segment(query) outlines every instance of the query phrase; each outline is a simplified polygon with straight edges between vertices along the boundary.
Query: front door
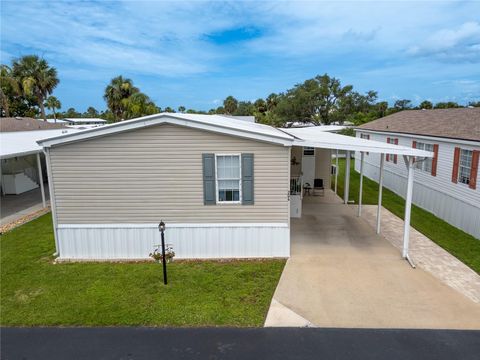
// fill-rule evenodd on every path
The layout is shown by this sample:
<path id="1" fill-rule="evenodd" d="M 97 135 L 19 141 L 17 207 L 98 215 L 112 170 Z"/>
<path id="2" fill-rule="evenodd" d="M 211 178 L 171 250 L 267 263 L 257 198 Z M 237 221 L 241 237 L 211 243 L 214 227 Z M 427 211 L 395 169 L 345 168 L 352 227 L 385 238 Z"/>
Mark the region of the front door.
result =
<path id="1" fill-rule="evenodd" d="M 305 147 L 303 148 L 302 167 L 302 171 L 303 185 L 305 185 L 307 182 L 312 188 L 314 184 L 315 172 L 315 148 Z"/>

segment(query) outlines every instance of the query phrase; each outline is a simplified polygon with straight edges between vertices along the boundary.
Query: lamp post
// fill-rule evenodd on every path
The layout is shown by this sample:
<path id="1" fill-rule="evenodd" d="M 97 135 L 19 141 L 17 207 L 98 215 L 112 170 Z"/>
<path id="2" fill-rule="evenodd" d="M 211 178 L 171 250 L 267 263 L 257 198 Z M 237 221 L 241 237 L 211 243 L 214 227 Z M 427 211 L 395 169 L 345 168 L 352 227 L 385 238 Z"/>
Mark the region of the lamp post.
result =
<path id="1" fill-rule="evenodd" d="M 162 219 L 162 221 L 159 223 L 158 227 L 161 234 L 162 250 L 162 256 L 163 274 L 164 284 L 167 285 L 167 272 L 165 254 L 165 240 L 164 238 L 165 224 Z"/>

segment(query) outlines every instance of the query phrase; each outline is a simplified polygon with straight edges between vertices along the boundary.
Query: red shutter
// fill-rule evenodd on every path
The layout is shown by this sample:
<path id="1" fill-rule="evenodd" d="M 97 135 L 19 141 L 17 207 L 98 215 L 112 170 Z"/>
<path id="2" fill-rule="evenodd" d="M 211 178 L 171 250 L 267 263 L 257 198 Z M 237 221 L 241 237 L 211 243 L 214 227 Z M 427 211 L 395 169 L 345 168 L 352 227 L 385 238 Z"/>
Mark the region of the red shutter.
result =
<path id="1" fill-rule="evenodd" d="M 394 162 L 396 165 L 397 161 L 397 156 L 395 153 L 394 158 Z M 394 144 L 397 145 L 398 145 L 398 138 L 394 139 Z"/>
<path id="2" fill-rule="evenodd" d="M 386 160 L 387 162 L 390 161 L 390 154 L 386 154 Z M 387 143 L 390 143 L 390 137 L 387 137 Z"/>
<path id="3" fill-rule="evenodd" d="M 472 159 L 471 170 L 470 174 L 469 187 L 472 189 L 476 189 L 476 184 L 478 169 L 479 161 L 480 151 L 476 150 L 474 150 L 472 154 Z"/>
<path id="4" fill-rule="evenodd" d="M 458 147 L 456 147 L 454 151 L 453 167 L 452 172 L 452 179 L 451 179 L 453 183 L 457 183 L 458 181 L 458 174 L 460 155 L 460 148 Z"/>
<path id="5" fill-rule="evenodd" d="M 432 164 L 431 173 L 432 176 L 436 176 L 437 171 L 438 153 L 439 146 L 438 144 L 434 144 L 433 147 L 434 156 L 432 160 Z"/>

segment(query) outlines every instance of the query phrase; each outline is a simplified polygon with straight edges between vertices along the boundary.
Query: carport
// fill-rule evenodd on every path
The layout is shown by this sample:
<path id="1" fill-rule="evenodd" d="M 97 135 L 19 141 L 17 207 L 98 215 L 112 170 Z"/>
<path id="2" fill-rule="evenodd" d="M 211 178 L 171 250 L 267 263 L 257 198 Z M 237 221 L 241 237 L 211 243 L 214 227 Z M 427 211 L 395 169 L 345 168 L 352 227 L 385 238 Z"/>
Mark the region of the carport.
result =
<path id="1" fill-rule="evenodd" d="M 362 217 L 358 217 L 356 208 L 344 205 L 342 200 L 331 190 L 326 190 L 325 196 L 310 196 L 305 198 L 302 217 L 291 220 L 291 256 L 287 262 L 274 295 L 265 326 L 311 326 L 341 328 L 403 328 L 442 329 L 480 329 L 480 305 L 420 267 L 413 271 L 398 255 L 398 250 L 382 236 Z"/>
<path id="2" fill-rule="evenodd" d="M 295 146 L 309 147 L 334 150 L 338 153 L 338 151 L 345 151 L 346 155 L 346 160 L 344 204 L 347 205 L 349 196 L 350 171 L 351 153 L 357 151 L 361 153 L 360 170 L 359 200 L 357 216 L 361 217 L 362 207 L 363 175 L 364 161 L 364 154 L 370 152 L 380 154 L 379 195 L 377 213 L 377 220 L 376 233 L 380 234 L 383 180 L 385 154 L 390 154 L 403 157 L 408 174 L 407 181 L 407 186 L 405 194 L 405 208 L 402 256 L 414 267 L 414 265 L 409 255 L 409 240 L 411 209 L 413 189 L 414 169 L 414 161 L 421 161 L 426 158 L 433 157 L 434 153 L 412 148 L 370 140 L 347 136 L 323 131 L 320 127 L 308 127 L 304 128 L 295 128 L 281 129 L 296 138 L 293 144 Z M 336 158 L 338 169 L 338 155 Z"/>
<path id="3" fill-rule="evenodd" d="M 20 213 L 41 201 L 43 209 L 48 205 L 44 185 L 44 169 L 48 167 L 42 155 L 44 150 L 37 144 L 38 140 L 44 139 L 61 135 L 70 132 L 76 132 L 76 129 L 53 129 L 55 130 L 21 131 L 4 131 L 0 132 L 0 182 L 2 189 L 2 197 L 6 192 L 10 193 L 8 201 L 2 200 L 2 218 L 13 215 L 13 213 Z M 31 162 L 25 162 L 27 158 Z M 40 197 L 37 190 L 40 189 Z M 38 201 L 34 200 L 38 195 Z M 7 212 L 5 207 L 8 207 Z"/>

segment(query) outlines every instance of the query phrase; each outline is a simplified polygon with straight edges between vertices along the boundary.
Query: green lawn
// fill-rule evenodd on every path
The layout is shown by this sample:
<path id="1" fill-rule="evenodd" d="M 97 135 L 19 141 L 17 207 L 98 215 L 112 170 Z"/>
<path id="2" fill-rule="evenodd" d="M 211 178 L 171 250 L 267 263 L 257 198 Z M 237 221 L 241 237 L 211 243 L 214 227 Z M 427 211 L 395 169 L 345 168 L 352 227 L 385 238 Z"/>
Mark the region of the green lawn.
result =
<path id="1" fill-rule="evenodd" d="M 71 325 L 78 326 L 141 325 L 158 326 L 262 326 L 274 291 L 284 266 L 285 260 L 214 262 L 175 262 L 168 265 L 169 285 L 163 286 L 161 265 L 153 263 L 75 263 L 53 264 L 51 255 L 54 251 L 53 229 L 51 223 L 51 215 L 47 214 L 1 236 L 1 326 Z"/>
<path id="2" fill-rule="evenodd" d="M 420 232 L 455 256 L 478 273 L 480 273 L 480 240 L 447 223 L 429 212 L 414 205 L 412 205 L 411 225 Z M 404 215 L 404 207 L 405 203 L 404 199 L 384 187 L 382 202 L 383 206 L 396 215 L 403 219 Z M 363 204 L 378 204 L 378 183 L 364 177 L 363 196 Z M 352 158 L 351 167 L 350 194 L 349 199 L 358 203 L 359 185 L 359 173 L 354 170 L 354 162 Z M 344 185 L 345 159 L 339 159 L 338 194 L 343 197 Z M 334 178 L 332 184 L 332 190 L 334 187 Z"/>

